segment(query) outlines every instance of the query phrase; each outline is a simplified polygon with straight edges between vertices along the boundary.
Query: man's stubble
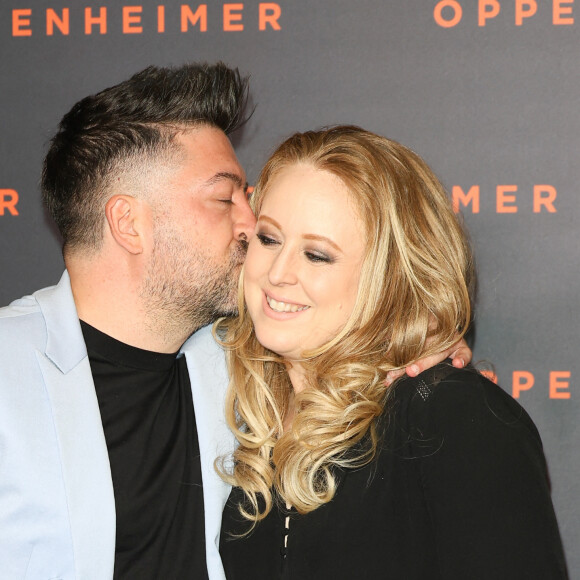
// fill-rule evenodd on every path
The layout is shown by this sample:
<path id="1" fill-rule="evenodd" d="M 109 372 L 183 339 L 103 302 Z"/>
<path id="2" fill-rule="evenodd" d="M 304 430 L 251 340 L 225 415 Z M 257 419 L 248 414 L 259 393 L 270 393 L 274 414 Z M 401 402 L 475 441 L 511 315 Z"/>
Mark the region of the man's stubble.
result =
<path id="1" fill-rule="evenodd" d="M 163 226 L 157 226 L 155 233 L 154 246 L 140 294 L 147 306 L 147 316 L 154 331 L 164 333 L 167 339 L 174 340 L 175 336 L 189 336 L 202 327 L 210 324 L 220 317 L 236 315 L 239 273 L 247 252 L 247 241 L 239 241 L 233 246 L 228 261 L 220 263 L 208 253 L 199 248 L 187 248 L 174 232 Z"/>

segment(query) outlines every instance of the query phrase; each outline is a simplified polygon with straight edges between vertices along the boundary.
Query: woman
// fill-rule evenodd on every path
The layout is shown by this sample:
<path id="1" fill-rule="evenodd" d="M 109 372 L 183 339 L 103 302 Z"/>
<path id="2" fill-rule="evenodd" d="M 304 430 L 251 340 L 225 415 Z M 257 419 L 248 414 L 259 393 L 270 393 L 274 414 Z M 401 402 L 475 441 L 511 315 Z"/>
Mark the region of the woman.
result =
<path id="1" fill-rule="evenodd" d="M 515 401 L 472 369 L 459 370 L 444 364 L 387 388 L 383 379 L 389 370 L 403 368 L 422 356 L 445 349 L 467 331 L 471 315 L 472 261 L 468 245 L 440 183 L 420 158 L 402 145 L 355 127 L 340 127 L 294 135 L 279 147 L 264 167 L 252 198 L 259 224 L 247 251 L 239 318 L 218 323 L 217 332 L 227 347 L 231 379 L 226 415 L 239 443 L 226 477 L 235 486 L 224 512 L 220 550 L 228 579 L 288 578 L 501 579 L 566 578 L 566 572 L 539 435 L 530 418 Z"/>

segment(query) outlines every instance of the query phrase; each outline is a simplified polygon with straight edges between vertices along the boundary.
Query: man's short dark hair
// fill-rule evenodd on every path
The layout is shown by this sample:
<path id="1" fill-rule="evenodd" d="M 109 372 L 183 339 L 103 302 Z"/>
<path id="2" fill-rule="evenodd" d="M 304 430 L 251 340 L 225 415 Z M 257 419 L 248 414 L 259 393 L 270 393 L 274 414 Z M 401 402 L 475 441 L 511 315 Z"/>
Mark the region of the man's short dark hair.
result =
<path id="1" fill-rule="evenodd" d="M 79 247 L 98 248 L 101 242 L 107 188 L 123 163 L 135 159 L 153 159 L 173 148 L 175 135 L 185 128 L 205 125 L 215 127 L 229 134 L 245 121 L 244 113 L 248 91 L 248 77 L 242 78 L 237 68 L 233 70 L 222 63 L 212 64 L 189 64 L 174 68 L 149 67 L 121 83 L 79 101 L 63 118 L 44 161 L 42 176 L 42 190 L 43 200 L 61 233 L 65 250 Z"/>

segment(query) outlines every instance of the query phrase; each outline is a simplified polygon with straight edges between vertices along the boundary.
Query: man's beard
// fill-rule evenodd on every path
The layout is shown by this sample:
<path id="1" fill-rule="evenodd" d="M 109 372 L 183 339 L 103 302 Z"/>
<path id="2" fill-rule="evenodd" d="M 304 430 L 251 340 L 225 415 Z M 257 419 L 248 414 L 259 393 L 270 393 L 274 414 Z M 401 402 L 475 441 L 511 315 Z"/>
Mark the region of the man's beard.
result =
<path id="1" fill-rule="evenodd" d="M 241 240 L 234 248 L 227 263 L 217 263 L 208 255 L 197 249 L 192 251 L 187 249 L 182 242 L 171 232 L 161 228 L 156 233 L 152 254 L 140 294 L 148 308 L 147 315 L 153 328 L 171 338 L 177 336 L 188 336 L 222 316 L 232 316 L 237 314 L 237 302 L 239 274 L 247 251 L 247 242 Z"/>

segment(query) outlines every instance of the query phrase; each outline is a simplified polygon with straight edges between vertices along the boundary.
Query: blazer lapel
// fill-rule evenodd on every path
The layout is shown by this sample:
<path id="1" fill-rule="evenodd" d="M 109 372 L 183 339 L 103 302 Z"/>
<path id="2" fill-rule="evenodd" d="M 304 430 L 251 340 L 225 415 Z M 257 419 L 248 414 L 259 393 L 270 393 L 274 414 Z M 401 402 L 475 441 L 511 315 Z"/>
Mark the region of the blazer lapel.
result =
<path id="1" fill-rule="evenodd" d="M 211 327 L 205 327 L 193 335 L 184 346 L 191 383 L 200 451 L 203 485 L 207 563 L 210 580 L 216 580 L 225 578 L 219 554 L 219 541 L 222 512 L 231 488 L 217 474 L 214 468 L 214 462 L 217 457 L 231 453 L 234 447 L 234 439 L 225 421 L 224 412 L 224 399 L 228 381 L 224 353 L 214 340 L 211 331 Z"/>
<path id="2" fill-rule="evenodd" d="M 113 576 L 115 545 L 115 506 L 108 454 L 90 367 L 68 277 L 66 272 L 57 287 L 39 292 L 36 296 L 46 321 L 48 339 L 45 353 L 37 352 L 37 357 L 52 407 L 55 427 L 61 458 L 63 477 L 68 503 L 77 578 L 93 580 L 109 580 Z"/>

